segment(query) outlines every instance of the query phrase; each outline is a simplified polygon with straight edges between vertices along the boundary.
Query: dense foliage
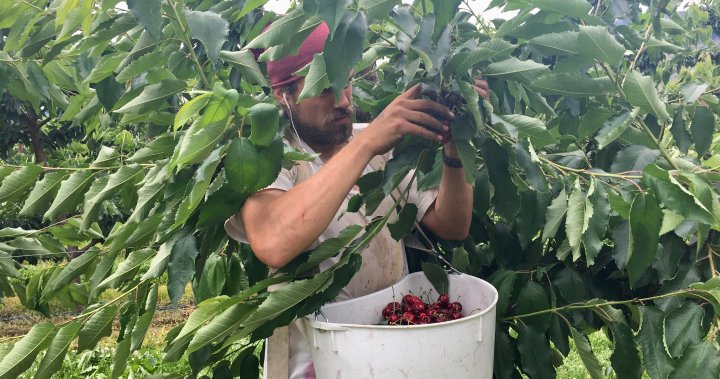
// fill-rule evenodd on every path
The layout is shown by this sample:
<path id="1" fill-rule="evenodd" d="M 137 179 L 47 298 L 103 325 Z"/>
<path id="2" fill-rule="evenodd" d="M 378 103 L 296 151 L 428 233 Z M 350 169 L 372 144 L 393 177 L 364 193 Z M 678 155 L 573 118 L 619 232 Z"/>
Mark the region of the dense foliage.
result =
<path id="1" fill-rule="evenodd" d="M 679 0 L 527 0 L 493 1 L 491 5 L 519 12 L 510 20 L 487 23 L 456 0 L 417 0 L 411 7 L 396 0 L 305 0 L 282 17 L 259 9 L 267 1 L 84 0 L 0 1 L 0 143 L 6 163 L 0 164 L 0 214 L 6 227 L 0 230 L 0 294 L 19 297 L 26 307 L 49 315 L 51 300 L 85 308 L 81 315 L 62 325 L 39 323 L 24 338 L 0 342 L 0 377 L 14 377 L 39 360 L 36 377 L 51 377 L 74 340 L 79 351 L 93 348 L 118 318 L 121 327 L 111 376 L 121 375 L 131 352 L 140 348 L 156 307 L 158 282 L 167 280 L 170 297 L 176 303 L 190 282 L 198 307 L 187 322 L 168 335 L 165 361 L 187 358 L 197 376 L 258 375 L 257 344 L 275 328 L 310 313 L 334 297 L 359 268 L 363 248 L 386 222 L 398 239 L 410 231 L 416 210 L 407 205 L 396 220 L 387 215 L 364 228 L 352 227 L 271 275 L 247 248 L 229 240 L 221 225 L 249 195 L 273 181 L 283 164 L 312 158 L 282 144 L 282 123 L 252 49 L 267 48 L 259 60 L 289 55 L 317 24 L 326 20 L 332 33 L 325 50 L 306 69 L 305 97 L 347 86 L 347 73 L 355 67 L 354 94 L 359 110 L 374 115 L 407 87 L 422 82 L 424 95 L 450 106 L 458 116 L 451 129 L 464 163 L 466 178 L 476 186 L 472 236 L 463 242 L 435 241 L 455 268 L 491 281 L 499 290 L 495 377 L 552 377 L 572 338 L 592 378 L 605 376 L 585 334 L 602 328 L 613 341 L 612 370 L 617 378 L 719 377 L 720 286 L 716 266 L 720 210 L 717 185 L 720 148 L 715 138 L 719 85 L 717 60 L 718 2 L 708 0 L 679 11 Z M 422 187 L 437 184 L 441 165 L 438 146 L 409 137 L 400 144 L 383 172 L 361 178 L 361 192 L 350 207 L 374 208 L 413 167 Z M 16 268 L 27 259 L 56 259 L 62 263 L 23 278 Z M 478 74 L 490 80 L 491 100 L 480 104 L 471 84 Z M 342 259 L 328 271 L 308 276 L 319 262 L 338 253 Z M 118 288 L 122 294 L 110 301 L 97 300 L 107 288 Z M 269 285 L 286 282 L 278 292 L 266 292 Z"/>

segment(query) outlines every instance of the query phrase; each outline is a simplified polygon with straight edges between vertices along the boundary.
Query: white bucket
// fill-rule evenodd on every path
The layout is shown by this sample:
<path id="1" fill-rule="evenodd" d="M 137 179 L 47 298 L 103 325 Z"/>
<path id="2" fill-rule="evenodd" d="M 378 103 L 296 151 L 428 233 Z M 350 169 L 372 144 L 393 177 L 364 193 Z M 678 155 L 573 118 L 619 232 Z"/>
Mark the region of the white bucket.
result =
<path id="1" fill-rule="evenodd" d="M 495 309 L 498 297 L 496 289 L 487 282 L 469 275 L 449 275 L 449 296 L 452 302 L 459 298 L 463 306 L 464 318 L 443 323 L 406 326 L 375 325 L 383 320 L 381 310 L 391 301 L 400 301 L 402 295 L 409 293 L 418 294 L 434 289 L 423 273 L 419 272 L 407 276 L 392 287 L 361 297 L 324 306 L 321 311 L 330 322 L 325 322 L 323 317 L 305 319 L 317 379 L 408 378 L 441 378 L 456 379 L 469 378 L 492 379 L 495 329 Z"/>

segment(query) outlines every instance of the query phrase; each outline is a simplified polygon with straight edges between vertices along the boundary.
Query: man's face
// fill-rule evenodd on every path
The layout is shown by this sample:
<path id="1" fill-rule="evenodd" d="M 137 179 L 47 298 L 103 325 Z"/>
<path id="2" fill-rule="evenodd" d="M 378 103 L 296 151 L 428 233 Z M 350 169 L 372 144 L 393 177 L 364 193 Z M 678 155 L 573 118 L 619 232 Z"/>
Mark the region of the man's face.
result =
<path id="1" fill-rule="evenodd" d="M 311 146 L 334 146 L 348 141 L 352 133 L 352 85 L 350 84 L 343 90 L 339 101 L 335 102 L 335 97 L 332 89 L 327 89 L 318 96 L 302 100 L 298 105 L 295 101 L 301 92 L 304 84 L 301 80 L 294 94 L 288 94 L 288 101 L 294 125 L 300 137 Z"/>

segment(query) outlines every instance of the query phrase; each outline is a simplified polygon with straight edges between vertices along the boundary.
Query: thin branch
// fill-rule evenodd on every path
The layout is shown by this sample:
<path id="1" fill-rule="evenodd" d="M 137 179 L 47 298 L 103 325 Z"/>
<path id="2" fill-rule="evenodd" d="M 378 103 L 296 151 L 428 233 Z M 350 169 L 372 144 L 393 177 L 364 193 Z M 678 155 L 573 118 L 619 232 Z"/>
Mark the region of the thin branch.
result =
<path id="1" fill-rule="evenodd" d="M 666 149 L 665 149 L 654 135 L 645 122 L 645 121 L 638 117 L 638 121 L 641 126 L 641 128 L 646 135 L 650 138 L 655 145 L 660 151 L 663 156 L 667 161 L 673 169 L 678 170 L 680 169 L 678 165 L 672 159 Z"/>

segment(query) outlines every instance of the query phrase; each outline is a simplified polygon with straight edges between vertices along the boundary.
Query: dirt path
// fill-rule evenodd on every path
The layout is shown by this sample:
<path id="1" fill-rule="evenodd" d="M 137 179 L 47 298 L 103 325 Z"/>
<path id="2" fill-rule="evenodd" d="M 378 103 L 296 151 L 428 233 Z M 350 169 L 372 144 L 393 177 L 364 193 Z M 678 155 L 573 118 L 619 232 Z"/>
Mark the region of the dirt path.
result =
<path id="1" fill-rule="evenodd" d="M 72 312 L 65 310 L 60 310 L 49 319 L 38 312 L 28 310 L 22 307 L 16 298 L 5 298 L 4 304 L 0 304 L 0 339 L 25 335 L 32 326 L 38 323 L 49 321 L 56 325 L 64 322 L 79 314 L 79 312 Z M 185 322 L 195 307 L 190 303 L 180 303 L 176 309 L 169 304 L 158 304 L 151 326 L 147 333 L 144 346 L 156 346 L 163 345 L 165 336 L 169 330 L 179 324 Z M 116 319 L 113 325 L 113 333 L 109 338 L 105 338 L 100 342 L 100 346 L 114 346 L 119 328 L 119 321 Z"/>

